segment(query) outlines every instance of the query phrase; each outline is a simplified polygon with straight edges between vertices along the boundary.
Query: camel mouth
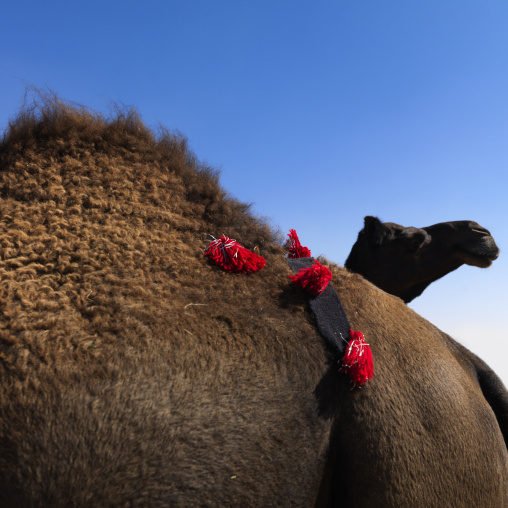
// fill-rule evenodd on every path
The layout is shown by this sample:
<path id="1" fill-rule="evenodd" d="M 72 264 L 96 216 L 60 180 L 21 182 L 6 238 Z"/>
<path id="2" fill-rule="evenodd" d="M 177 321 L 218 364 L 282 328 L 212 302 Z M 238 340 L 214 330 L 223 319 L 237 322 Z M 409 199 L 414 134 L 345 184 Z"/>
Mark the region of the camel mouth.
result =
<path id="1" fill-rule="evenodd" d="M 488 267 L 499 257 L 500 251 L 495 242 L 492 236 L 481 231 L 477 232 L 484 235 L 481 240 L 472 245 L 467 246 L 463 248 L 464 262 L 469 265 L 484 268 Z"/>

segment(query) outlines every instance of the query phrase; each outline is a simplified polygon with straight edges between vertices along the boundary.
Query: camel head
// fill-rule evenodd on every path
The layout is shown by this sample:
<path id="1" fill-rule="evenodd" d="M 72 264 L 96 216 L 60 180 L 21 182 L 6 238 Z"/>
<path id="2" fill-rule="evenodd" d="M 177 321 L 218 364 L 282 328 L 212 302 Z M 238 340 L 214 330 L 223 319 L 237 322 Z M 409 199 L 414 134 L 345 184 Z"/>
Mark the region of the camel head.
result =
<path id="1" fill-rule="evenodd" d="M 345 264 L 349 270 L 358 273 L 383 290 L 399 297 L 407 303 L 423 293 L 428 285 L 464 264 L 486 268 L 499 256 L 499 250 L 489 231 L 473 221 L 461 221 L 445 222 L 422 228 L 406 227 L 391 222 L 383 223 L 376 217 L 366 216 L 363 229 L 361 230 Z"/>

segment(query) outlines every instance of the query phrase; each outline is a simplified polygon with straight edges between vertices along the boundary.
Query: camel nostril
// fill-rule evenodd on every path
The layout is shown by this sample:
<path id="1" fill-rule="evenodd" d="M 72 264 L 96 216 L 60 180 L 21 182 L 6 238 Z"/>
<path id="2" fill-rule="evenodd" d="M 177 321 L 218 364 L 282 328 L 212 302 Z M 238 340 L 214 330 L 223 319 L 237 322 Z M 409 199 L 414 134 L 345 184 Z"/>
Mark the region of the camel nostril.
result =
<path id="1" fill-rule="evenodd" d="M 490 232 L 486 230 L 482 230 L 473 228 L 471 230 L 476 233 L 478 233 L 485 236 L 490 236 Z"/>

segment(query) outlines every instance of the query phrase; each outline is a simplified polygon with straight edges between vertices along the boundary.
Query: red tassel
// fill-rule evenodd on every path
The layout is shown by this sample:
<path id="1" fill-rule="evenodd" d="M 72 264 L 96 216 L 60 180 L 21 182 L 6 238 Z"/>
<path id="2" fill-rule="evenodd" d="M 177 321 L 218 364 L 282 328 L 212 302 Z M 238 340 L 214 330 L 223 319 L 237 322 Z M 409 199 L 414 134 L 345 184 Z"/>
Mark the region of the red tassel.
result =
<path id="1" fill-rule="evenodd" d="M 295 275 L 291 275 L 289 276 L 292 281 L 313 295 L 317 295 L 324 291 L 332 277 L 331 271 L 316 260 L 315 259 L 315 264 L 308 268 L 302 269 Z"/>
<path id="2" fill-rule="evenodd" d="M 210 243 L 204 254 L 212 259 L 215 263 L 226 271 L 233 273 L 243 273 L 245 274 L 254 272 L 262 268 L 267 264 L 263 257 L 258 255 L 239 245 L 236 241 L 224 236 L 222 236 Z"/>
<path id="3" fill-rule="evenodd" d="M 294 229 L 291 229 L 289 234 L 287 236 L 289 237 L 288 241 L 290 244 L 288 257 L 292 258 L 311 257 L 311 252 L 308 248 L 301 245 L 296 232 Z"/>
<path id="4" fill-rule="evenodd" d="M 363 334 L 360 332 L 350 330 L 350 340 L 348 344 L 346 352 L 343 358 L 343 364 L 341 371 L 346 373 L 351 377 L 354 382 L 355 386 L 360 386 L 373 377 L 374 372 L 373 359 L 371 350 L 369 344 L 366 343 Z"/>

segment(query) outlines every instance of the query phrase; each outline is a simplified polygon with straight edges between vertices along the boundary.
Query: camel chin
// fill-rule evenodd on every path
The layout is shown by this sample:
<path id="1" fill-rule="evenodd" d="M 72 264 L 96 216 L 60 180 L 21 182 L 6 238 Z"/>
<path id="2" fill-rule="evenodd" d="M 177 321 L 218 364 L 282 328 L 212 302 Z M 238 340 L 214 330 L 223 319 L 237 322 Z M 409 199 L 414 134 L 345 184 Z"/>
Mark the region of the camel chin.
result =
<path id="1" fill-rule="evenodd" d="M 483 258 L 477 257 L 478 258 L 471 257 L 467 257 L 469 258 L 464 259 L 464 264 L 481 268 L 487 268 L 491 266 L 493 261 L 493 260 L 487 258 Z"/>

